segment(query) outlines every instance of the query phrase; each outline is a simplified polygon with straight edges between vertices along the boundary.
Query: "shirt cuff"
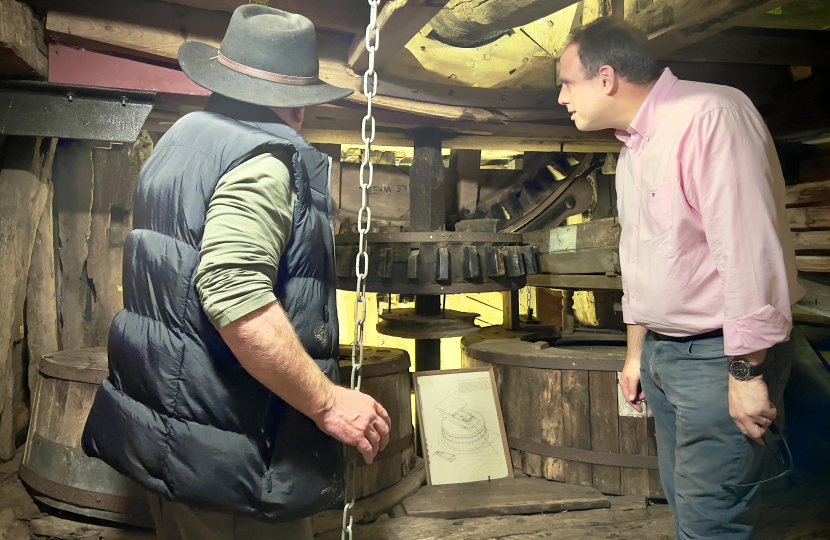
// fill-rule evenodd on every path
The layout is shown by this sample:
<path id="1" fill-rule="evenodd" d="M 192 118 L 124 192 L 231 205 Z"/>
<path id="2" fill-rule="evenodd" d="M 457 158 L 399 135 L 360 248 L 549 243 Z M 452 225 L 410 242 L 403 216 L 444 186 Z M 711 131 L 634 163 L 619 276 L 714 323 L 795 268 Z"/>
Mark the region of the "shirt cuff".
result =
<path id="1" fill-rule="evenodd" d="M 724 351 L 727 356 L 738 356 L 768 349 L 777 344 L 788 340 L 792 326 L 792 318 L 782 313 L 769 304 L 751 313 L 737 319 L 724 322 Z"/>
<path id="2" fill-rule="evenodd" d="M 633 319 L 630 308 L 628 303 L 627 296 L 623 296 L 621 302 L 623 316 L 623 320 L 626 325 L 634 325 L 636 324 Z"/>
<path id="3" fill-rule="evenodd" d="M 250 295 L 246 298 L 232 307 L 214 316 L 210 309 L 204 309 L 215 328 L 220 329 L 229 324 L 277 300 L 275 295 L 269 291 L 262 293 L 254 294 Z"/>

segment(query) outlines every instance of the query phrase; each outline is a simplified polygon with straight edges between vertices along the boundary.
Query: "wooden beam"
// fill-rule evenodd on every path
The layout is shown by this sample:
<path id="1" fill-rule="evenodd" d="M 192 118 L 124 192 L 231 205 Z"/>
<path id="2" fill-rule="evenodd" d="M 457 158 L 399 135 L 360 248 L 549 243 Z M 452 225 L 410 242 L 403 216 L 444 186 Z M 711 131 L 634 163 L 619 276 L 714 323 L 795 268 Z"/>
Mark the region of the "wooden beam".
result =
<path id="1" fill-rule="evenodd" d="M 796 251 L 805 250 L 830 249 L 830 231 L 806 231 L 802 232 L 796 232 L 792 233 L 793 244 Z"/>
<path id="2" fill-rule="evenodd" d="M 430 23 L 434 31 L 448 43 L 466 44 L 480 42 L 517 27 L 522 26 L 547 16 L 574 3 L 574 0 L 486 0 L 474 2 L 463 0 L 453 0 Z"/>
<path id="3" fill-rule="evenodd" d="M 48 72 L 45 35 L 42 20 L 33 14 L 32 9 L 26 4 L 12 0 L 0 0 L 0 75 L 7 77 L 30 77 L 45 78 Z"/>
<path id="4" fill-rule="evenodd" d="M 645 32 L 652 42 L 653 49 L 664 56 L 724 30 L 751 20 L 757 16 L 787 3 L 793 0 L 663 0 L 654 3 L 629 18 L 628 22 Z"/>
<path id="5" fill-rule="evenodd" d="M 137 90 L 199 96 L 209 96 L 211 92 L 190 80 L 182 71 L 171 66 L 163 66 L 71 47 L 50 42 L 49 49 L 49 79 L 51 83 Z"/>
<path id="6" fill-rule="evenodd" d="M 0 393 L 0 461 L 8 461 L 15 456 L 15 413 L 19 402 L 16 396 L 12 360 L 13 345 L 24 338 L 25 330 L 23 321 L 26 286 L 36 235 L 43 210 L 48 197 L 52 166 L 57 140 L 37 137 L 9 137 L 3 149 L 3 167 L 0 173 L 0 185 L 3 195 L 0 199 L 0 242 L 2 253 L 0 261 L 0 314 Z"/>
<path id="7" fill-rule="evenodd" d="M 175 63 L 179 46 L 187 39 L 202 41 L 218 47 L 227 25 L 227 14 L 187 8 L 176 8 L 163 4 L 136 0 L 134 16 L 130 15 L 130 22 L 121 22 L 124 13 L 113 13 L 109 7 L 102 8 L 102 14 L 80 15 L 59 11 L 50 11 L 47 18 L 47 29 L 56 41 L 96 50 L 138 56 Z M 373 102 L 376 106 L 430 117 L 457 120 L 503 123 L 509 119 L 524 120 L 555 116 L 559 112 L 514 110 L 491 111 L 479 108 L 438 105 L 378 96 Z M 346 35 L 320 31 L 318 35 L 318 49 L 320 57 L 320 79 L 341 88 L 353 88 L 356 92 L 347 99 L 356 103 L 365 104 L 365 97 L 359 92 L 362 78 L 346 67 Z M 332 140 L 319 142 L 339 142 Z"/>
<path id="8" fill-rule="evenodd" d="M 270 6 L 292 13 L 300 14 L 310 19 L 316 28 L 353 34 L 364 31 L 369 17 L 368 3 L 364 0 L 311 1 L 297 0 L 270 0 Z M 27 2 L 43 10 L 59 9 L 60 11 L 91 15 L 97 11 L 113 9 L 130 13 L 133 2 L 126 0 L 109 0 L 105 2 L 94 0 L 74 0 L 70 3 L 63 0 L 31 0 Z M 198 11 L 209 11 L 228 18 L 231 12 L 241 5 L 252 3 L 247 0 L 163 0 L 159 7 L 182 13 L 190 12 L 190 8 L 194 8 Z"/>
<path id="9" fill-rule="evenodd" d="M 823 206 L 819 207 L 788 208 L 787 213 L 790 227 L 793 231 L 815 229 L 830 229 L 830 206 Z"/>
<path id="10" fill-rule="evenodd" d="M 123 10 L 113 2 L 100 3 L 100 9 L 93 14 L 80 14 L 61 9 L 50 10 L 47 15 L 46 28 L 51 37 L 59 43 L 82 46 L 93 50 L 126 54 L 176 64 L 178 48 L 187 40 L 196 40 L 218 47 L 230 20 L 230 15 L 226 13 L 178 7 L 162 3 L 137 0 Z"/>
<path id="11" fill-rule="evenodd" d="M 786 197 L 786 207 L 792 207 L 823 203 L 830 203 L 830 180 L 804 183 L 794 185 L 787 188 Z M 830 160 L 828 160 L 828 169 L 824 175 L 830 178 Z"/>
<path id="12" fill-rule="evenodd" d="M 528 286 L 545 287 L 559 289 L 588 290 L 622 290 L 621 276 L 590 275 L 565 275 L 537 274 L 526 277 Z"/>
<path id="13" fill-rule="evenodd" d="M 562 151 L 562 140 L 552 139 L 533 139 L 522 137 L 479 135 L 461 135 L 457 136 L 449 136 L 443 140 L 442 147 L 452 149 L 485 150 L 509 150 L 519 152 L 529 151 L 556 152 Z M 349 131 L 322 129 L 308 129 L 304 128 L 301 133 L 309 142 L 316 143 L 347 144 L 363 144 L 361 133 L 357 130 Z M 410 134 L 398 131 L 396 132 L 377 132 L 374 144 L 385 146 L 412 146 L 413 142 Z"/>
<path id="14" fill-rule="evenodd" d="M 818 272 L 825 273 L 830 272 L 830 256 L 796 256 L 796 266 L 799 271 L 808 272 Z"/>
<path id="15" fill-rule="evenodd" d="M 734 28 L 709 37 L 689 46 L 668 54 L 659 54 L 662 59 L 678 61 L 761 64 L 791 66 L 830 66 L 830 36 L 827 32 L 796 30 L 765 30 L 749 28 Z"/>
<path id="16" fill-rule="evenodd" d="M 619 245 L 621 230 L 619 219 L 613 217 L 572 225 L 562 226 L 523 234 L 524 243 L 538 246 L 541 254 L 580 250 L 594 250 L 602 248 L 608 248 L 617 249 Z"/>
<path id="17" fill-rule="evenodd" d="M 798 282 L 806 291 L 806 295 L 796 303 L 799 305 L 804 306 L 819 313 L 824 317 L 830 319 L 830 287 L 825 283 L 819 283 L 813 280 L 815 276 L 810 276 L 802 275 L 798 275 Z"/>
<path id="18" fill-rule="evenodd" d="M 482 180 L 482 171 L 480 167 L 481 161 L 481 149 L 475 149 L 473 150 L 460 150 L 456 151 L 454 156 L 451 153 L 451 166 L 454 158 L 457 178 L 457 191 L 456 195 L 457 205 L 457 213 L 462 219 L 468 217 L 475 212 L 479 197 L 479 186 Z"/>
<path id="19" fill-rule="evenodd" d="M 776 29 L 815 30 L 827 30 L 830 25 L 830 11 L 826 0 L 799 0 L 761 14 L 745 24 L 752 27 Z"/>
<path id="20" fill-rule="evenodd" d="M 379 47 L 375 54 L 375 69 L 380 72 L 387 64 L 445 5 L 448 0 L 389 0 L 383 7 L 378 16 L 377 23 L 380 38 L 378 42 Z M 364 72 L 368 67 L 368 53 L 366 47 L 365 25 L 357 32 L 348 53 L 348 66 L 358 72 Z"/>

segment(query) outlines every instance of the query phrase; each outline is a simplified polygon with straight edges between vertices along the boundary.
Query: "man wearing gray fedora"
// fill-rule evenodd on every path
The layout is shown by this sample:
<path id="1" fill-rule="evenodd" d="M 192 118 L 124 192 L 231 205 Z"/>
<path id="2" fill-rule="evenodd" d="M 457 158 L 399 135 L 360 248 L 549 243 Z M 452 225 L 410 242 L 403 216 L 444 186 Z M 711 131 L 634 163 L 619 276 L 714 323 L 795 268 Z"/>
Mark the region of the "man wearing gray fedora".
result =
<path id="1" fill-rule="evenodd" d="M 179 49 L 179 65 L 194 82 L 214 92 L 203 111 L 185 115 L 162 137 L 140 173 L 134 199 L 134 228 L 124 245 L 124 307 L 113 320 L 108 343 L 110 375 L 98 390 L 83 435 L 83 451 L 102 460 L 148 489 L 158 537 L 165 540 L 312 539 L 310 516 L 334 505 L 344 497 L 342 443 L 357 447 L 368 464 L 388 442 L 391 419 L 372 397 L 338 386 L 338 328 L 329 189 L 330 161 L 299 136 L 305 107 L 335 101 L 352 92 L 320 82 L 314 26 L 305 17 L 258 5 L 243 5 L 235 11 L 219 50 L 200 42 L 187 42 Z"/>

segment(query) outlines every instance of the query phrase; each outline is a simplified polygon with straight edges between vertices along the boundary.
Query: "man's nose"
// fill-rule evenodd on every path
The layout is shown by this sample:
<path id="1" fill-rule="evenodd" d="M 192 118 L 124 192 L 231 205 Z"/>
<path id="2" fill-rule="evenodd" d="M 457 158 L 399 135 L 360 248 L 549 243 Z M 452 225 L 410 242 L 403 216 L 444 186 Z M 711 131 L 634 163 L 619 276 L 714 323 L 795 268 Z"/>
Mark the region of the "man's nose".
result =
<path id="1" fill-rule="evenodd" d="M 558 99 L 558 103 L 561 105 L 567 105 L 568 103 L 568 96 L 567 96 L 565 87 L 563 86 L 560 91 Z"/>

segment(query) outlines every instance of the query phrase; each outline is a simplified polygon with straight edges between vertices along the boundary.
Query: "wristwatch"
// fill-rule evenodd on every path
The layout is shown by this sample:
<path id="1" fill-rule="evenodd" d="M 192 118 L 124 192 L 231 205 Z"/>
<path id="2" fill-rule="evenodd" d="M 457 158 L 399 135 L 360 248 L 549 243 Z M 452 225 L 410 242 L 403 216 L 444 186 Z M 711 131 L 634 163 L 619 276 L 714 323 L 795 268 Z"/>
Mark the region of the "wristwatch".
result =
<path id="1" fill-rule="evenodd" d="M 728 362 L 729 373 L 738 381 L 746 381 L 762 374 L 763 372 L 763 364 L 753 365 L 743 359 L 729 359 Z"/>

